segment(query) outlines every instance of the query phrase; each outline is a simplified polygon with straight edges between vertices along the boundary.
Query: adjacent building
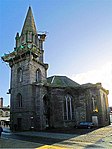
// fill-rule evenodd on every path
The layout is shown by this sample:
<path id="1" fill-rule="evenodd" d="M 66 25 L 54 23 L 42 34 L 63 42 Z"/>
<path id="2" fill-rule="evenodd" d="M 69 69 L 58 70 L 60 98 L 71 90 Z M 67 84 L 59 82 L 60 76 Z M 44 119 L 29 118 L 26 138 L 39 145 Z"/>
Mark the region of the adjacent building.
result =
<path id="1" fill-rule="evenodd" d="M 17 33 L 16 38 L 16 45 L 13 51 L 9 54 L 7 54 L 2 57 L 3 61 L 8 62 L 11 69 L 11 81 L 10 90 L 11 97 L 10 101 L 11 111 L 10 115 L 11 119 L 11 130 L 28 130 L 32 129 L 37 130 L 42 130 L 47 128 L 45 127 L 71 127 L 81 121 L 92 121 L 98 126 L 104 126 L 109 125 L 108 97 L 108 91 L 102 87 L 101 83 L 93 84 L 87 84 L 81 85 L 77 83 L 65 76 L 55 76 L 47 77 L 48 64 L 44 63 L 43 54 L 44 56 L 44 49 L 43 44 L 45 40 L 46 34 L 44 33 L 40 33 L 37 31 L 32 12 L 31 7 L 29 7 L 28 11 L 21 34 Z"/>
<path id="2" fill-rule="evenodd" d="M 9 126 L 10 122 L 10 107 L 8 106 L 3 106 L 3 98 L 0 98 L 0 124 L 4 126 Z"/>

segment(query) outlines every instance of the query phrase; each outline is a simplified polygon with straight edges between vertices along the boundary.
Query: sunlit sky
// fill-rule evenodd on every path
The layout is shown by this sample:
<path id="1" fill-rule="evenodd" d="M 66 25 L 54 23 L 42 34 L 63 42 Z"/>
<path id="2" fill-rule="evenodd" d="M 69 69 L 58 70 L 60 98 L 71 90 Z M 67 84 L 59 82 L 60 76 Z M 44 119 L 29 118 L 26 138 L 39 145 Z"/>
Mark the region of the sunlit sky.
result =
<path id="1" fill-rule="evenodd" d="M 46 41 L 44 45 L 45 53 L 44 58 L 45 62 L 49 64 L 48 76 L 57 75 L 62 75 L 67 76 L 72 79 L 78 83 L 83 84 L 88 82 L 93 83 L 101 82 L 104 88 L 108 89 L 110 91 L 109 96 L 109 105 L 112 106 L 112 0 L 0 0 L 0 55 L 1 57 L 4 53 L 8 53 L 12 51 L 15 45 L 15 36 L 17 32 L 21 33 L 21 31 L 28 8 L 30 5 L 32 8 L 34 17 L 37 29 L 37 31 L 43 31 L 47 32 L 47 36 Z M 0 59 L 0 97 L 4 97 L 4 105 L 9 105 L 9 95 L 6 94 L 9 88 L 10 78 L 10 70 L 9 66 L 4 63 Z"/>

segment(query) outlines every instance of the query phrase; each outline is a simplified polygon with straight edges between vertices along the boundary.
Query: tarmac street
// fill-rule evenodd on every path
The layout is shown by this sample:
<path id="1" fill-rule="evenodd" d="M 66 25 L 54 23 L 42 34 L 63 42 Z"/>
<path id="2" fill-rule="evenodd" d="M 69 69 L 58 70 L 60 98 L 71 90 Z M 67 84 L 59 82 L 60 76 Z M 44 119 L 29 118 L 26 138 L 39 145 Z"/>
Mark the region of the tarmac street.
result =
<path id="1" fill-rule="evenodd" d="M 70 149 L 80 149 L 91 148 L 89 149 L 96 148 L 94 149 L 99 148 L 111 149 L 112 147 L 112 125 L 108 126 L 94 130 L 85 134 L 80 135 L 72 134 L 59 133 L 43 132 L 22 132 L 14 133 L 6 132 L 6 129 L 2 136 L 0 140 L 0 148 L 27 148 L 37 149 L 35 148 L 42 149 Z M 15 136 L 19 136 L 20 137 L 19 139 L 9 138 L 10 134 Z M 26 141 L 21 138 L 26 138 L 27 141 Z M 29 139 L 28 141 L 28 137 L 32 138 L 31 140 Z M 80 129 L 79 131 L 81 131 Z M 8 134 L 5 134 L 6 133 Z"/>

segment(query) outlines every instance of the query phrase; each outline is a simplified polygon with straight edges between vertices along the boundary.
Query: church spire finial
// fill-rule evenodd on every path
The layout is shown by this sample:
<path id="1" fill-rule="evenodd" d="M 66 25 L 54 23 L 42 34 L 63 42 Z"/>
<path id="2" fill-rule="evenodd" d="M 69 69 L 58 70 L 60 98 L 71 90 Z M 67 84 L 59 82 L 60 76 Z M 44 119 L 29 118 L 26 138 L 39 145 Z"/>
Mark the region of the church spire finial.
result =
<path id="1" fill-rule="evenodd" d="M 37 34 L 36 27 L 33 15 L 32 10 L 30 5 L 26 16 L 26 18 L 23 26 L 22 33 L 20 34 L 24 34 L 29 31 L 35 34 Z"/>

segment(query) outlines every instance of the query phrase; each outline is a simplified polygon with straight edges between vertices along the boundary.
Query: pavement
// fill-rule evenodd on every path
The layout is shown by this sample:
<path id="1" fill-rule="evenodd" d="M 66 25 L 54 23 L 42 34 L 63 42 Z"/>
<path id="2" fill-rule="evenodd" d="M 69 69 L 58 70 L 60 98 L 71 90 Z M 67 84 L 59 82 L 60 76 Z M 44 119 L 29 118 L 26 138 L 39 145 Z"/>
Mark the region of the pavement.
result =
<path id="1" fill-rule="evenodd" d="M 25 148 L 29 149 L 27 148 L 37 149 L 35 148 L 42 149 L 70 149 L 68 148 L 75 149 L 96 148 L 100 148 L 111 149 L 112 147 L 112 125 L 108 125 L 110 126 L 103 127 L 82 135 L 70 134 L 60 133 L 42 132 L 29 131 L 25 132 L 17 132 L 13 134 L 24 136 L 38 137 L 43 138 L 53 139 L 57 139 L 60 140 L 56 143 L 49 145 L 38 143 L 31 142 L 27 141 L 18 140 L 16 139 L 12 139 L 1 137 L 0 142 L 0 148 Z M 4 132 L 7 133 L 11 133 L 9 129 L 4 128 Z"/>

